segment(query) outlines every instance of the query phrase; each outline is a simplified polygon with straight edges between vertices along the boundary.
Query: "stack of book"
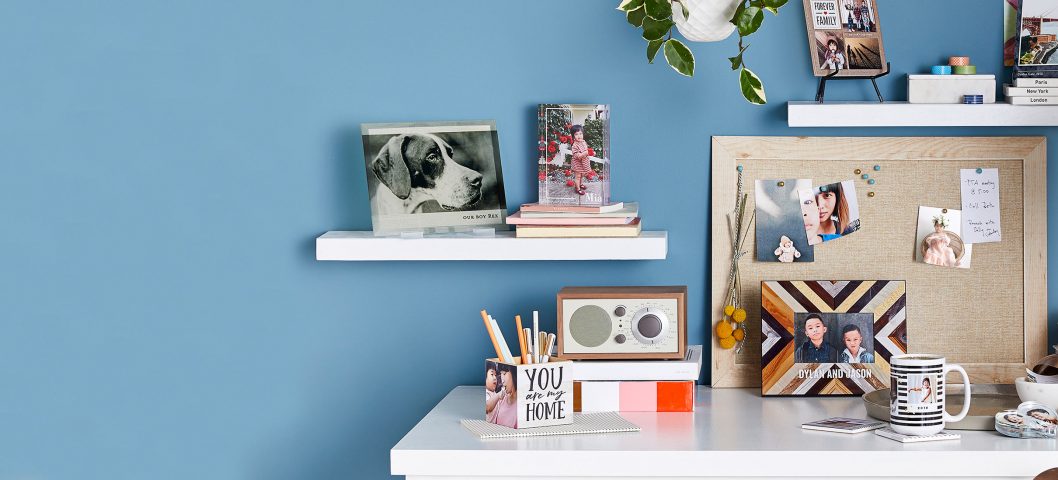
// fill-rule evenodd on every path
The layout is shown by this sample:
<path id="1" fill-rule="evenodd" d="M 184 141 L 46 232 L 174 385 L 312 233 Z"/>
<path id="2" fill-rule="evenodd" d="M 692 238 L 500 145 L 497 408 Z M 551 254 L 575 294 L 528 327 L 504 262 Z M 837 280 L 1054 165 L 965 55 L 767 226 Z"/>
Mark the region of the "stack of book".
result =
<path id="1" fill-rule="evenodd" d="M 551 205 L 533 203 L 522 205 L 520 210 L 508 216 L 505 221 L 511 225 L 516 225 L 516 238 L 588 238 L 611 237 L 638 237 L 641 231 L 641 225 L 637 203 L 617 203 L 600 206 Z"/>
<path id="2" fill-rule="evenodd" d="M 1004 94 L 1008 103 L 1016 105 L 1058 105 L 1058 78 L 1014 78 L 1014 85 L 1004 84 Z"/>
<path id="3" fill-rule="evenodd" d="M 694 412 L 696 384 L 702 368 L 702 345 L 693 345 L 688 347 L 685 360 L 574 360 L 571 372 L 573 383 L 573 412 L 598 412 L 609 411 L 632 412 Z"/>

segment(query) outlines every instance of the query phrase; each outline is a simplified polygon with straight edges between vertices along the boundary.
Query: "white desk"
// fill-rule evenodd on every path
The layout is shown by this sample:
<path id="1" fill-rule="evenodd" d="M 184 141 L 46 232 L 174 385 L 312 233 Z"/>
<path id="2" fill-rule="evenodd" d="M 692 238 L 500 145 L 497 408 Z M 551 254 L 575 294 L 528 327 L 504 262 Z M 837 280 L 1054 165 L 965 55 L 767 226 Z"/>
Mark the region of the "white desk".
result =
<path id="1" fill-rule="evenodd" d="M 412 479 L 491 478 L 554 478 L 769 477 L 798 476 L 859 478 L 872 477 L 985 477 L 1030 478 L 1049 468 L 1058 467 L 1058 441 L 1047 439 L 1010 439 L 993 432 L 962 431 L 962 440 L 904 445 L 869 433 L 850 435 L 802 430 L 800 423 L 834 416 L 867 417 L 860 398 L 760 398 L 758 390 L 699 387 L 695 413 L 622 413 L 628 419 L 642 428 L 641 432 L 611 434 L 481 440 L 459 425 L 460 418 L 483 418 L 483 386 L 462 386 L 454 389 L 391 450 L 391 473 Z"/>

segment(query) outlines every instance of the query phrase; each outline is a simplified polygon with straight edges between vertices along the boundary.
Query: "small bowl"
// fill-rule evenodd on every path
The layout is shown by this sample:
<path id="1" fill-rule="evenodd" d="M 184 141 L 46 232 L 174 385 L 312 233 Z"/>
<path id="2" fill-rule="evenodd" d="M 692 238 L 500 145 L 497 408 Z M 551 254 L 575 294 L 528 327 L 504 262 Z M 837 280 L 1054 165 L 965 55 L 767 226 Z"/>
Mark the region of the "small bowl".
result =
<path id="1" fill-rule="evenodd" d="M 1058 384 L 1048 384 L 1034 383 L 1026 381 L 1025 377 L 1017 377 L 1015 381 L 1016 390 L 1021 401 L 1034 401 L 1046 405 L 1051 408 L 1058 410 Z"/>

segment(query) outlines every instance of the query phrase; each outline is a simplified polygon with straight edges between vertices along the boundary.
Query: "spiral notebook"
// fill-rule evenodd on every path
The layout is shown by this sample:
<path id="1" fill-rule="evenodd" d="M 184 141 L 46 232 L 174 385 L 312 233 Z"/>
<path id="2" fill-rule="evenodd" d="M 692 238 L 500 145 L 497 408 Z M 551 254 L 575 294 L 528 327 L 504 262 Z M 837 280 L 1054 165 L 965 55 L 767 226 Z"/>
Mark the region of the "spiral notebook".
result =
<path id="1" fill-rule="evenodd" d="M 616 412 L 600 412 L 598 413 L 573 413 L 573 424 L 521 429 L 515 429 L 475 419 L 464 419 L 460 421 L 464 427 L 482 439 L 561 435 L 606 433 L 629 432 L 640 432 L 640 427 L 628 421 Z"/>

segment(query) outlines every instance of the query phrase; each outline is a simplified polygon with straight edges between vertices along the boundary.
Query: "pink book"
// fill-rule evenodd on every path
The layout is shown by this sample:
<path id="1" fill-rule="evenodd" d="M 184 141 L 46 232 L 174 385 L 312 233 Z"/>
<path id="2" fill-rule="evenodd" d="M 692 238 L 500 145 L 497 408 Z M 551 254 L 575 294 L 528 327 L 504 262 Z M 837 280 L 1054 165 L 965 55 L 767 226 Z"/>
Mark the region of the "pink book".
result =
<path id="1" fill-rule="evenodd" d="M 516 212 L 506 217 L 507 224 L 516 225 L 553 225 L 557 226 L 574 225 L 626 225 L 632 222 L 636 217 L 542 217 L 525 218 L 521 216 L 521 212 Z"/>

